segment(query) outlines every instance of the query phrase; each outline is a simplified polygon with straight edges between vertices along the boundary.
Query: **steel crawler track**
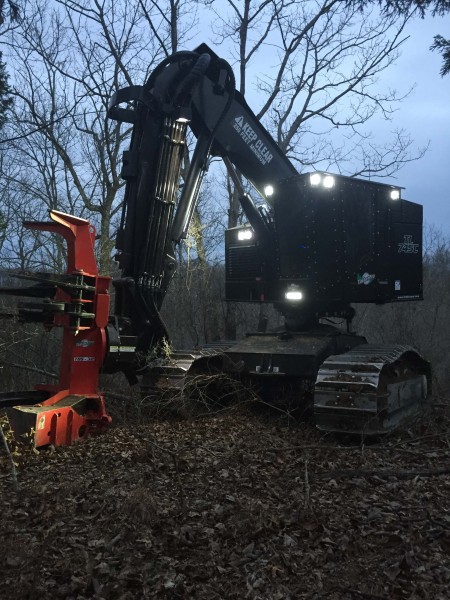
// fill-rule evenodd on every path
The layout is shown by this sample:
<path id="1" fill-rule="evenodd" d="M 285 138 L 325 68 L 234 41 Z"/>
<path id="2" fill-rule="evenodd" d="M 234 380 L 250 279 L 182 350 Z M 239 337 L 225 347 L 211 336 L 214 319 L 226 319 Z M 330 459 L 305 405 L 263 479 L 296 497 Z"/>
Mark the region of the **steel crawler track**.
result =
<path id="1" fill-rule="evenodd" d="M 394 429 L 407 417 L 416 413 L 423 405 L 430 392 L 431 382 L 430 366 L 412 347 L 401 345 L 385 345 L 363 344 L 346 353 L 328 357 L 320 368 L 315 385 L 314 406 L 317 428 L 326 431 L 372 435 L 384 434 Z"/>

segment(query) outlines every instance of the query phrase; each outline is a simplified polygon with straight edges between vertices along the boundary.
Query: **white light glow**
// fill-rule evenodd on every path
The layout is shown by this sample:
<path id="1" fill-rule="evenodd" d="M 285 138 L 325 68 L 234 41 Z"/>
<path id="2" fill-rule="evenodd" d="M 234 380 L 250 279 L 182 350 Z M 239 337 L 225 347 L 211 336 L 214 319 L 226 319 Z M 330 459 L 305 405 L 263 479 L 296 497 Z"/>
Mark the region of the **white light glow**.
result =
<path id="1" fill-rule="evenodd" d="M 246 229 L 238 231 L 238 240 L 241 241 L 248 240 L 252 239 L 253 235 L 253 234 L 252 230 L 248 229 Z"/>
<path id="2" fill-rule="evenodd" d="M 273 195 L 274 191 L 274 189 L 272 185 L 268 185 L 264 187 L 264 192 L 267 197 L 269 197 Z"/>
<path id="3" fill-rule="evenodd" d="M 310 176 L 310 183 L 312 186 L 316 186 L 320 184 L 321 182 L 321 177 L 320 173 L 312 173 Z"/>
<path id="4" fill-rule="evenodd" d="M 329 175 L 328 175 L 324 177 L 323 182 L 323 186 L 326 188 L 330 188 L 334 187 L 335 183 L 335 180 L 333 176 Z"/>
<path id="5" fill-rule="evenodd" d="M 390 198 L 393 200 L 399 200 L 400 198 L 400 190 L 396 189 L 392 189 L 390 193 Z"/>
<path id="6" fill-rule="evenodd" d="M 290 301 L 298 301 L 303 299 L 303 294 L 300 290 L 297 285 L 291 285 L 288 289 L 285 294 L 285 298 Z"/>

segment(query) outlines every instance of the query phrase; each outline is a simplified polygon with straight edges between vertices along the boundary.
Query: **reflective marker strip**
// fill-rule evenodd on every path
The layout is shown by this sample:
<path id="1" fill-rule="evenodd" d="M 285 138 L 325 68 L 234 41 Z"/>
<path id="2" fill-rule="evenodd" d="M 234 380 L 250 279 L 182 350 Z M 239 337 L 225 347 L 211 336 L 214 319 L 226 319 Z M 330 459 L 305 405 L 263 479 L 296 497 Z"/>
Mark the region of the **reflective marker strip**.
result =
<path id="1" fill-rule="evenodd" d="M 136 348 L 137 347 L 127 346 L 111 346 L 110 345 L 109 352 L 113 353 L 124 352 L 135 352 Z"/>

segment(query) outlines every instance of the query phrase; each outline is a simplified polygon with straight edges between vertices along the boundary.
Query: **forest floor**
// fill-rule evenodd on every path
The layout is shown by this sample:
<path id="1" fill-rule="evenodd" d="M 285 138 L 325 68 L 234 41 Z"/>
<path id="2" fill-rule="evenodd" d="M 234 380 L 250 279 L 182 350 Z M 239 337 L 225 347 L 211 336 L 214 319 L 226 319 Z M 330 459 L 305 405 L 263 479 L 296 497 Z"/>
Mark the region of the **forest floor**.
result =
<path id="1" fill-rule="evenodd" d="M 157 598 L 286 600 L 293 599 L 365 600 L 416 599 L 448 600 L 450 596 L 450 412 L 447 405 L 435 404 L 420 422 L 378 443 L 346 445 L 306 424 L 290 423 L 238 407 L 197 419 L 154 421 L 146 425 L 114 425 L 106 434 L 69 447 L 42 451 L 18 450 L 17 490 L 13 485 L 7 454 L 0 450 L 0 492 L 3 500 L 0 515 L 0 598 L 11 600 L 82 599 L 87 598 L 128 600 Z"/>

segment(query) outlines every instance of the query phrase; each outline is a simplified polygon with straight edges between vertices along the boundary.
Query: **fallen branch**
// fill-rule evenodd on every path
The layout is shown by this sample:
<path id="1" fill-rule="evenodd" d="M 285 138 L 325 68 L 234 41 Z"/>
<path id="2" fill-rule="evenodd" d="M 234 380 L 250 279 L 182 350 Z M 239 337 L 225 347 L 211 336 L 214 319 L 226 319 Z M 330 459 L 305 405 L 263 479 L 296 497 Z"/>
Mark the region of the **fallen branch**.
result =
<path id="1" fill-rule="evenodd" d="M 178 487 L 180 507 L 181 507 L 182 511 L 186 511 L 187 506 L 186 501 L 184 490 L 181 479 L 179 468 L 179 463 L 177 453 L 173 451 L 168 448 L 163 447 L 149 439 L 146 441 L 152 446 L 161 452 L 167 454 L 171 457 L 175 472 L 177 487 Z M 186 447 L 182 447 L 178 449 L 178 453 L 182 452 Z"/>
<path id="2" fill-rule="evenodd" d="M 340 591 L 344 591 L 345 593 L 350 594 L 357 597 L 362 598 L 369 600 L 388 600 L 386 596 L 382 596 L 375 594 L 364 592 L 360 592 L 360 591 L 348 588 L 340 588 L 339 587 Z"/>
<path id="3" fill-rule="evenodd" d="M 2 364 L 5 366 L 9 366 L 20 370 L 27 371 L 35 373 L 46 376 L 53 379 L 58 379 L 58 375 L 52 372 L 47 371 L 43 369 L 38 368 L 27 365 L 20 364 L 8 361 L 4 361 Z"/>
<path id="4" fill-rule="evenodd" d="M 0 435 L 2 439 L 7 455 L 8 455 L 11 467 L 11 472 L 13 485 L 13 489 L 17 492 L 18 486 L 17 473 L 14 461 L 2 426 L 0 425 Z"/>
<path id="5" fill-rule="evenodd" d="M 432 477 L 441 475 L 450 474 L 450 467 L 445 467 L 447 468 L 419 470 L 404 470 L 390 469 L 386 470 L 370 469 L 359 469 L 339 470 L 323 473 L 316 473 L 314 476 L 318 479 L 324 479 L 328 480 L 335 479 L 348 479 L 356 477 L 370 477 L 375 476 L 381 478 L 397 477 L 395 478 L 405 479 L 417 477 Z"/>
<path id="6" fill-rule="evenodd" d="M 323 444 L 311 445 L 273 446 L 273 450 L 277 452 L 283 452 L 307 450 L 328 451 L 333 452 L 342 451 L 346 452 L 351 451 L 375 451 L 393 451 L 411 453 L 423 453 L 423 449 L 414 450 L 401 448 L 401 446 L 408 444 L 413 444 L 420 441 L 433 439 L 448 438 L 448 432 L 443 432 L 445 433 L 434 434 L 418 437 L 407 440 L 403 440 L 395 443 L 390 446 L 373 444 L 374 445 L 363 445 L 359 444 L 350 446 L 324 445 Z M 271 442 L 272 440 L 268 437 L 264 438 Z M 435 451 L 430 449 L 425 452 Z"/>
<path id="7" fill-rule="evenodd" d="M 117 393 L 107 389 L 104 389 L 103 391 L 106 397 L 109 398 L 117 400 L 122 400 L 128 402 L 132 401 L 134 399 L 131 390 L 128 395 L 124 394 Z"/>

